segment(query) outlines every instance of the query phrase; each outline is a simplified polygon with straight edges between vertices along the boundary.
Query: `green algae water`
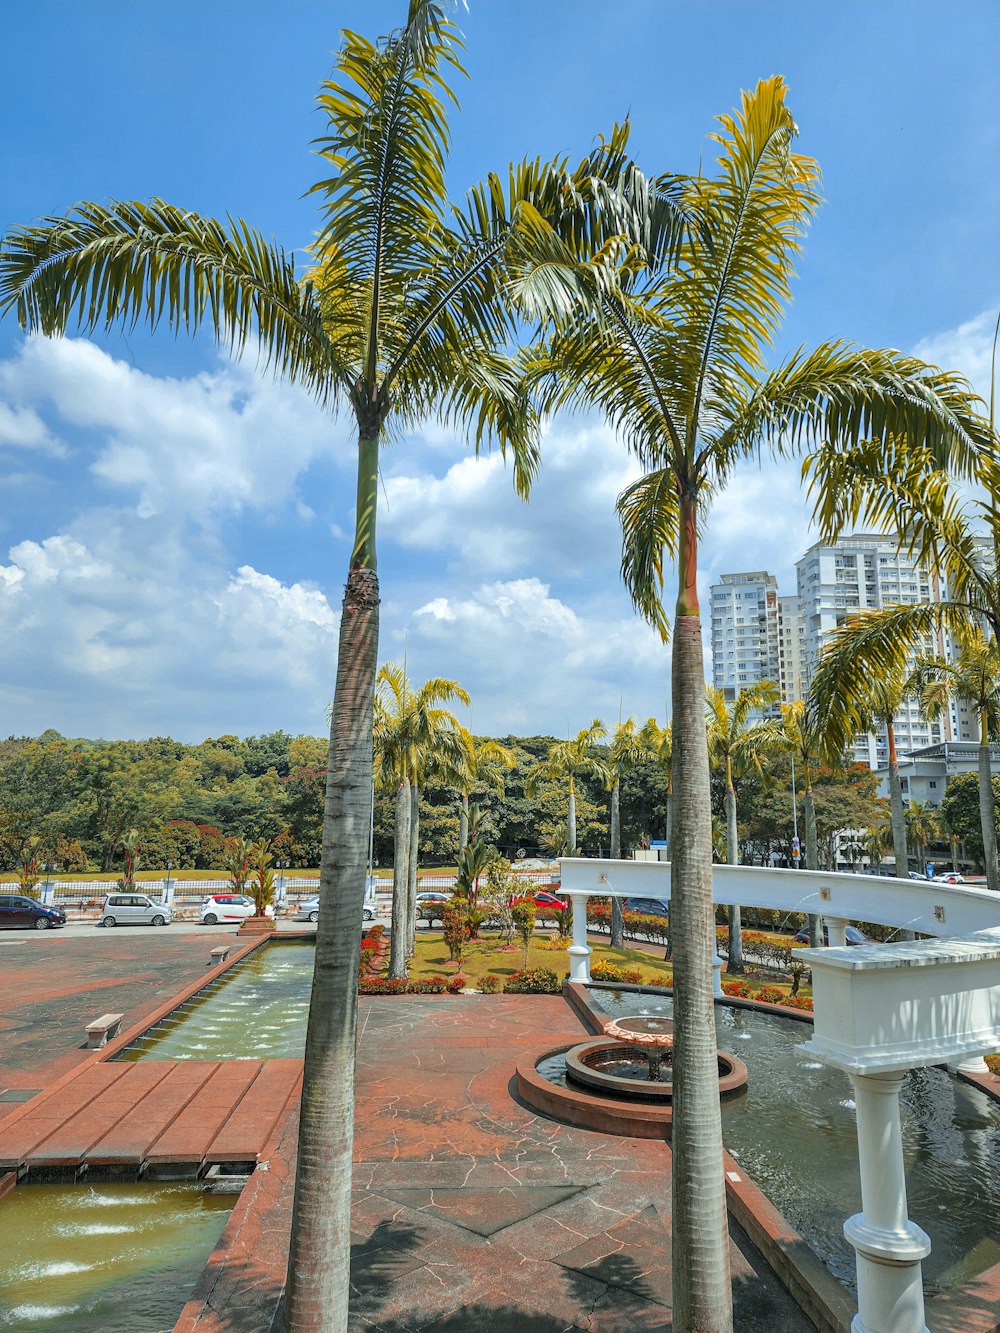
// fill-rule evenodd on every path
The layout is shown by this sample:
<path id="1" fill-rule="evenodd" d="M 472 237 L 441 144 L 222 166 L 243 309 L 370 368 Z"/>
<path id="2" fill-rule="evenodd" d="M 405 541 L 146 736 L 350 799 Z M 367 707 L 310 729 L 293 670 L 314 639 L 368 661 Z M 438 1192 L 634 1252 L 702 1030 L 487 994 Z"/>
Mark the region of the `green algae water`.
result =
<path id="1" fill-rule="evenodd" d="M 267 944 L 180 1008 L 122 1053 L 122 1059 L 193 1060 L 301 1058 L 303 1054 L 315 950 L 313 943 Z"/>
<path id="2" fill-rule="evenodd" d="M 172 1329 L 220 1236 L 235 1201 L 235 1196 L 205 1194 L 191 1184 L 159 1183 L 93 1185 L 19 1185 L 0 1201 L 0 1327 L 24 1330 L 58 1330 L 63 1333 L 158 1333 Z"/>

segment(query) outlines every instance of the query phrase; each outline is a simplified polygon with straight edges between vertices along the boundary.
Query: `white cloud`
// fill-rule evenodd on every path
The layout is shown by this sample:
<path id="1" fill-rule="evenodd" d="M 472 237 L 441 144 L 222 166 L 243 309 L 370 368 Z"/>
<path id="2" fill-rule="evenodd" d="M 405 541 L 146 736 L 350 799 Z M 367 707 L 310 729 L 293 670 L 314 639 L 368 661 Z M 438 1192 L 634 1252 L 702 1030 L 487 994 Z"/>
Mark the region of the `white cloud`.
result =
<path id="1" fill-rule="evenodd" d="M 998 312 L 994 309 L 985 311 L 954 329 L 941 331 L 919 342 L 913 354 L 946 370 L 956 370 L 966 376 L 983 399 L 988 402 L 990 389 L 992 348 Z"/>
<path id="2" fill-rule="evenodd" d="M 50 407 L 65 425 L 99 433 L 100 441 L 91 471 L 108 486 L 135 496 L 136 511 L 144 518 L 181 507 L 186 515 L 206 522 L 215 511 L 270 510 L 293 499 L 297 477 L 320 455 L 333 453 L 339 441 L 346 460 L 346 438 L 301 389 L 260 376 L 248 363 L 232 364 L 185 379 L 156 377 L 130 366 L 84 340 L 34 337 L 23 343 L 17 357 L 0 365 L 0 392 L 9 400 L 0 419 L 0 440 L 5 419 L 21 428 L 22 434 L 46 430 L 35 408 Z"/>
<path id="3" fill-rule="evenodd" d="M 22 448 L 36 450 L 48 455 L 60 457 L 66 454 L 65 445 L 52 434 L 40 416 L 34 410 L 0 402 L 0 448 Z"/>

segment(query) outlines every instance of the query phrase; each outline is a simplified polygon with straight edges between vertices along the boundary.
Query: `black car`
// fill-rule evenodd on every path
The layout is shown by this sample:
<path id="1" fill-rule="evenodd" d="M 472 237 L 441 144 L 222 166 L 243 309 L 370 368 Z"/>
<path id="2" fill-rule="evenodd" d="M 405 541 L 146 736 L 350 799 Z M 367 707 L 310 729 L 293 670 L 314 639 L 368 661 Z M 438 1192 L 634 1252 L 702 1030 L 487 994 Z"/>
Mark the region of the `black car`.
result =
<path id="1" fill-rule="evenodd" d="M 61 908 L 49 906 L 27 896 L 12 894 L 1 894 L 0 899 L 0 928 L 32 928 L 41 930 L 64 925 L 66 921 L 66 914 Z"/>
<path id="2" fill-rule="evenodd" d="M 846 943 L 851 946 L 859 946 L 870 942 L 869 938 L 858 928 L 848 925 L 845 929 Z M 803 928 L 794 936 L 795 942 L 808 944 L 810 938 L 808 928 Z M 823 936 L 824 945 L 828 945 L 828 930 L 824 925 Z"/>
<path id="3" fill-rule="evenodd" d="M 666 902 L 652 898 L 636 897 L 629 897 L 623 901 L 623 911 L 634 912 L 646 915 L 669 918 L 669 910 Z"/>

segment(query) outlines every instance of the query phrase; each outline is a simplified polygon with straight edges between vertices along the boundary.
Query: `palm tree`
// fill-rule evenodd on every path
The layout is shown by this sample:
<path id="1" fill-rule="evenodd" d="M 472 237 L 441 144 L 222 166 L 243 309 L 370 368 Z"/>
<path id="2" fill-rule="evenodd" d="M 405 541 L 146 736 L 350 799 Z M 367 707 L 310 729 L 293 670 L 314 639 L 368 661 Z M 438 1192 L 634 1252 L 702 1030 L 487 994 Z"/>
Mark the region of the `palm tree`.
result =
<path id="1" fill-rule="evenodd" d="M 589 727 L 578 732 L 575 738 L 557 742 L 550 746 L 547 758 L 533 765 L 528 774 L 526 785 L 527 796 L 535 795 L 542 781 L 566 781 L 568 789 L 566 836 L 566 855 L 575 855 L 577 850 L 576 807 L 576 780 L 583 775 L 607 783 L 608 770 L 606 763 L 591 753 L 594 746 L 606 736 L 606 730 L 601 720 L 595 719 Z"/>
<path id="2" fill-rule="evenodd" d="M 609 854 L 612 859 L 619 859 L 621 854 L 620 809 L 620 786 L 622 778 L 648 753 L 634 721 L 631 717 L 623 721 L 619 720 L 612 738 L 608 753 L 607 770 L 610 787 L 610 797 Z M 624 926 L 622 900 L 616 895 L 611 896 L 610 943 L 612 948 L 621 949 L 624 943 Z"/>
<path id="3" fill-rule="evenodd" d="M 762 681 L 740 690 L 730 708 L 723 690 L 710 685 L 706 687 L 706 704 L 709 758 L 721 764 L 724 774 L 726 798 L 726 844 L 728 865 L 739 865 L 736 781 L 751 772 L 764 775 L 763 759 L 766 753 L 782 745 L 783 733 L 774 722 L 752 720 L 778 705 L 781 690 L 774 682 Z M 728 907 L 729 942 L 727 971 L 738 975 L 743 972 L 741 910 L 738 904 Z"/>
<path id="4" fill-rule="evenodd" d="M 790 704 L 781 704 L 782 722 L 786 746 L 792 758 L 793 768 L 797 764 L 803 780 L 804 796 L 804 826 L 806 853 L 805 864 L 808 869 L 820 869 L 815 802 L 812 783 L 812 771 L 815 764 L 831 758 L 824 737 L 818 728 L 814 704 L 810 701 L 797 700 Z M 808 919 L 811 947 L 822 947 L 823 941 L 821 915 L 810 912 Z"/>
<path id="5" fill-rule="evenodd" d="M 436 416 L 467 432 L 477 447 L 494 440 L 513 451 L 516 485 L 525 494 L 537 460 L 530 411 L 506 352 L 514 326 L 510 278 L 528 292 L 532 282 L 509 266 L 549 240 L 540 211 L 522 201 L 530 194 L 544 210 L 557 196 L 545 190 L 548 168 L 531 163 L 513 169 L 506 189 L 496 176 L 469 193 L 464 214 L 451 210 L 445 190 L 450 77 L 462 74 L 459 34 L 437 0 L 409 0 L 405 26 L 376 42 L 346 31 L 333 75 L 318 98 L 328 126 L 317 144 L 326 175 L 313 187 L 323 210 L 309 273 L 301 278 L 287 253 L 242 218 L 217 221 L 157 200 L 78 204 L 66 215 L 12 230 L 0 249 L 0 310 L 14 308 L 24 328 L 49 335 L 165 322 L 173 331 L 208 329 L 237 352 L 253 340 L 271 369 L 311 390 L 323 405 L 343 404 L 354 415 L 358 445 L 356 527 L 343 605 L 324 812 L 320 918 L 306 1048 L 286 1311 L 289 1329 L 346 1329 L 348 1306 L 356 993 L 371 786 L 373 694 L 377 662 L 379 589 L 376 565 L 378 450 L 390 432 Z M 558 195 L 567 234 L 587 226 L 595 210 L 566 209 Z"/>
<path id="6" fill-rule="evenodd" d="M 888 849 L 891 841 L 891 828 L 883 823 L 868 827 L 865 831 L 862 841 L 865 854 L 876 874 L 880 870 L 883 856 Z"/>
<path id="7" fill-rule="evenodd" d="M 440 705 L 457 701 L 468 705 L 471 697 L 456 681 L 433 677 L 414 690 L 407 679 L 405 666 L 387 662 L 377 673 L 375 702 L 374 745 L 383 786 L 391 783 L 396 789 L 394 844 L 394 883 L 390 955 L 390 977 L 404 978 L 412 931 L 415 924 L 416 864 L 420 784 L 438 756 L 447 751 L 458 752 L 463 746 L 460 725 L 452 713 Z"/>
<path id="8" fill-rule="evenodd" d="M 942 833 L 939 812 L 930 802 L 922 802 L 911 799 L 906 804 L 905 816 L 908 838 L 917 847 L 918 864 L 922 872 L 926 859 L 928 846 L 940 838 Z"/>
<path id="9" fill-rule="evenodd" d="M 1000 739 L 1000 649 L 995 638 L 987 641 L 979 627 L 960 626 L 961 634 L 959 656 L 956 662 L 935 658 L 920 665 L 923 709 L 932 720 L 938 717 L 946 706 L 949 696 L 953 694 L 975 709 L 979 723 L 978 769 L 979 773 L 979 799 L 987 888 L 1000 891 L 1000 866 L 997 859 L 996 819 L 990 759 L 990 741 Z"/>
<path id="10" fill-rule="evenodd" d="M 470 814 L 470 797 L 472 789 L 479 784 L 485 785 L 502 800 L 505 788 L 502 769 L 515 767 L 516 755 L 512 749 L 495 740 L 477 738 L 465 728 L 461 728 L 463 747 L 458 756 L 453 781 L 459 787 L 461 799 L 460 818 L 459 850 L 469 842 Z"/>
<path id="11" fill-rule="evenodd" d="M 714 136 L 720 152 L 718 174 L 683 181 L 676 191 L 689 225 L 679 258 L 641 236 L 625 254 L 567 249 L 563 289 L 576 291 L 578 318 L 565 320 L 565 301 L 550 303 L 564 321 L 528 354 L 528 371 L 544 410 L 570 403 L 601 407 L 644 465 L 644 474 L 618 501 L 624 529 L 623 572 L 638 608 L 666 633 L 661 594 L 664 553 L 677 560 L 679 584 L 672 638 L 672 706 L 676 797 L 672 851 L 672 933 L 675 968 L 675 1093 L 672 1135 L 674 1327 L 679 1331 L 732 1327 L 712 990 L 711 807 L 704 711 L 704 673 L 697 579 L 698 540 L 709 498 L 725 485 L 737 463 L 767 450 L 783 456 L 821 440 L 843 448 L 864 437 L 883 444 L 887 465 L 924 445 L 933 459 L 971 475 L 990 436 L 968 386 L 895 351 L 858 349 L 837 341 L 797 353 L 769 374 L 764 359 L 777 331 L 803 233 L 819 202 L 817 165 L 790 150 L 796 132 L 780 77 L 761 82 Z"/>
<path id="12" fill-rule="evenodd" d="M 672 769 L 673 740 L 672 725 L 669 720 L 662 728 L 654 718 L 650 717 L 643 726 L 640 733 L 640 739 L 647 752 L 665 768 L 667 781 L 666 802 L 665 836 L 669 855 L 672 832 L 672 806 L 673 792 Z"/>

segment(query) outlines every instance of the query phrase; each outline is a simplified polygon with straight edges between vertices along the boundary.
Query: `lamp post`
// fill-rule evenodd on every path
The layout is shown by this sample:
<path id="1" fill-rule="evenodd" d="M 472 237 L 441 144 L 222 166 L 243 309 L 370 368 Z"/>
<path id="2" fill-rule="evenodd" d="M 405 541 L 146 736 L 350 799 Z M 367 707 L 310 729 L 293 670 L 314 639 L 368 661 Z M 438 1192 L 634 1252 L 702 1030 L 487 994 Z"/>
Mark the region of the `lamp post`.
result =
<path id="1" fill-rule="evenodd" d="M 800 846 L 797 823 L 797 804 L 794 755 L 791 755 L 791 780 L 793 815 L 793 828 L 792 851 L 793 868 L 797 870 L 800 866 Z"/>
<path id="2" fill-rule="evenodd" d="M 51 873 L 55 867 L 51 863 L 45 862 L 43 866 L 44 876 L 42 891 L 42 902 L 46 905 L 51 905 L 53 900 L 54 892 L 54 887 L 51 880 Z"/>

